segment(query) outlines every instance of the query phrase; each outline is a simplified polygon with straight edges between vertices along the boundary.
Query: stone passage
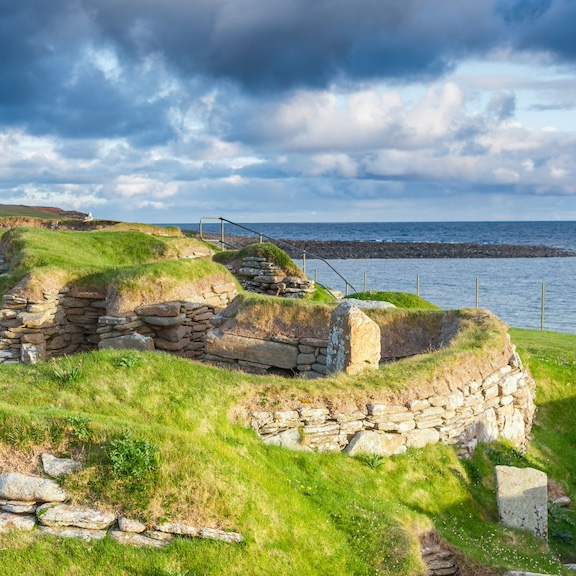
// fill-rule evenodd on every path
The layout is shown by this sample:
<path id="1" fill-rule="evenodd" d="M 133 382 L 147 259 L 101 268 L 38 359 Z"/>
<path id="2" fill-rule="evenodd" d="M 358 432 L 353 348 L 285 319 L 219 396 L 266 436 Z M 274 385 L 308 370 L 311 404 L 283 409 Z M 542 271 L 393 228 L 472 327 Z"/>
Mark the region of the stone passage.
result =
<path id="1" fill-rule="evenodd" d="M 498 510 L 500 521 L 507 526 L 528 530 L 537 536 L 546 539 L 548 532 L 548 508 L 547 475 L 543 472 L 530 468 L 519 468 L 507 466 L 495 466 L 495 473 Z"/>
<path id="2" fill-rule="evenodd" d="M 509 440 L 518 447 L 523 447 L 531 427 L 535 410 L 533 381 L 523 369 L 519 358 L 515 352 L 509 364 L 498 369 L 482 380 L 463 382 L 446 394 L 422 397 L 416 396 L 406 403 L 372 404 L 357 406 L 348 412 L 335 412 L 326 406 L 297 406 L 293 410 L 251 412 L 250 425 L 266 443 L 297 449 L 328 451 L 344 450 L 347 454 L 373 453 L 387 456 L 404 452 L 408 447 L 419 447 L 438 442 L 460 445 L 461 455 L 470 455 L 479 441 L 487 442 L 502 438 Z"/>

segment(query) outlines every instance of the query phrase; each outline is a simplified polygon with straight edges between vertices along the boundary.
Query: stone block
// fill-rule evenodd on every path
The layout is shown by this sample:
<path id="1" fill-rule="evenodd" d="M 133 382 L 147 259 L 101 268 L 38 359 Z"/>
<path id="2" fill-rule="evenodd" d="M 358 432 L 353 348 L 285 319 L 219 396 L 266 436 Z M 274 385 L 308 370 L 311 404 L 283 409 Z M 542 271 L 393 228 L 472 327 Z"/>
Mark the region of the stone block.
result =
<path id="1" fill-rule="evenodd" d="M 31 515 L 14 514 L 7 512 L 0 512 L 0 535 L 11 530 L 20 530 L 29 531 L 34 528 L 36 521 L 35 516 Z"/>
<path id="2" fill-rule="evenodd" d="M 65 500 L 67 496 L 65 492 L 55 481 L 37 477 L 28 476 L 18 473 L 10 473 L 6 474 L 0 474 L 0 498 L 10 500 L 34 501 L 43 502 L 60 502 Z"/>
<path id="3" fill-rule="evenodd" d="M 149 351 L 154 350 L 154 340 L 150 337 L 144 336 L 138 333 L 133 333 L 133 334 L 122 336 L 115 338 L 110 338 L 99 342 L 98 345 L 99 349 L 133 350 L 144 351 Z"/>
<path id="4" fill-rule="evenodd" d="M 496 493 L 499 517 L 501 523 L 511 527 L 527 530 L 542 538 L 547 538 L 548 529 L 547 518 L 548 511 L 547 504 L 547 475 L 543 472 L 530 468 L 519 468 L 507 466 L 495 466 Z"/>
<path id="5" fill-rule="evenodd" d="M 368 369 L 377 369 L 379 364 L 381 351 L 380 340 L 380 327 L 358 308 L 352 304 L 345 302 L 337 307 L 332 314 L 330 324 L 328 350 L 326 363 L 327 373 L 331 374 L 343 371 L 349 374 L 357 374 Z"/>
<path id="6" fill-rule="evenodd" d="M 345 453 L 351 456 L 364 453 L 388 456 L 398 453 L 403 446 L 404 442 L 404 438 L 399 434 L 378 433 L 373 431 L 363 430 L 356 434 L 344 450 Z"/>
<path id="7" fill-rule="evenodd" d="M 116 514 L 109 512 L 105 512 L 92 508 L 81 506 L 48 503 L 43 505 L 38 508 L 36 513 L 39 521 L 43 526 L 58 527 L 65 527 L 69 526 L 94 530 L 106 530 L 116 519 Z"/>
<path id="8" fill-rule="evenodd" d="M 213 330 L 207 333 L 206 342 L 206 349 L 207 353 L 225 358 L 257 362 L 276 367 L 290 369 L 296 368 L 297 364 L 298 348 L 294 345 L 275 342 L 227 333 L 223 333 L 218 330 Z"/>
<path id="9" fill-rule="evenodd" d="M 141 316 L 141 319 L 145 322 L 153 326 L 164 327 L 174 326 L 182 323 L 186 321 L 186 314 L 179 314 L 175 316 L 165 316 L 151 315 Z"/>
<path id="10" fill-rule="evenodd" d="M 407 434 L 406 442 L 406 446 L 409 447 L 421 448 L 429 444 L 434 444 L 440 441 L 440 434 L 436 429 L 432 428 L 427 429 L 417 429 L 413 430 Z"/>
<path id="11" fill-rule="evenodd" d="M 180 302 L 168 302 L 170 303 L 165 303 L 147 306 L 143 306 L 136 309 L 135 312 L 140 316 L 172 317 L 177 317 L 180 313 L 181 306 Z"/>

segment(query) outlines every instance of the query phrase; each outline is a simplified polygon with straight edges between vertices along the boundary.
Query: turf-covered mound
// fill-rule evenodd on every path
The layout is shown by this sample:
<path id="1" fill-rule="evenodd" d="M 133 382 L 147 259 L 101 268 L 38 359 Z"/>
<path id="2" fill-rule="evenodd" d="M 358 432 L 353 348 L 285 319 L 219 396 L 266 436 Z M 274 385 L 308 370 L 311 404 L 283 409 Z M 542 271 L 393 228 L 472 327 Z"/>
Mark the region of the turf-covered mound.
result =
<path id="1" fill-rule="evenodd" d="M 130 269 L 135 268 L 135 274 L 142 265 L 157 264 L 151 281 L 158 283 L 163 278 L 175 277 L 180 279 L 186 275 L 191 279 L 197 279 L 200 273 L 205 274 L 206 270 L 194 272 L 196 258 L 212 256 L 213 252 L 207 245 L 196 239 L 184 237 L 181 233 L 173 236 L 165 236 L 165 229 L 143 225 L 122 224 L 105 230 L 84 232 L 25 227 L 11 229 L 2 236 L 0 251 L 7 267 L 6 275 L 0 279 L 0 291 L 3 292 L 18 285 L 20 291 L 41 296 L 41 292 L 71 284 L 76 284 L 88 289 L 105 292 L 113 279 L 119 276 L 130 276 Z M 229 273 L 221 266 L 214 263 L 211 269 L 229 277 Z M 169 261 L 179 261 L 183 266 L 169 265 Z M 183 271 L 187 263 L 190 268 L 188 273 Z"/>
<path id="2" fill-rule="evenodd" d="M 440 310 L 439 307 L 416 295 L 407 293 L 399 292 L 372 291 L 354 293 L 345 297 L 350 299 L 366 301 L 387 302 L 399 308 L 430 310 Z"/>

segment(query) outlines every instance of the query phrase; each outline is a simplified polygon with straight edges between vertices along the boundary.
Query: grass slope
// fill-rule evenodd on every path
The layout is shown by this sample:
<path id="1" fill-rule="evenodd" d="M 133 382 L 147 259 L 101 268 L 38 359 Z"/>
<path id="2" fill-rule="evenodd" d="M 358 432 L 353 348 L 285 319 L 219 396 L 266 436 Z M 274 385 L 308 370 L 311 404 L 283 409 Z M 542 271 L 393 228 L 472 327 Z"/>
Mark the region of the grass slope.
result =
<path id="1" fill-rule="evenodd" d="M 499 573 L 509 568 L 554 574 L 563 573 L 556 553 L 563 551 L 565 561 L 576 559 L 567 539 L 576 535 L 569 512 L 551 546 L 552 552 L 530 535 L 498 525 L 492 477 L 495 462 L 538 466 L 553 474 L 574 498 L 574 442 L 564 423 L 574 420 L 576 337 L 514 330 L 512 335 L 540 382 L 538 423 L 530 450 L 524 457 L 504 445 L 480 447 L 472 461 L 460 462 L 450 446 L 435 446 L 387 459 L 350 458 L 340 454 L 298 453 L 263 445 L 250 430 L 234 422 L 235 407 L 246 397 L 256 395 L 271 379 L 220 370 L 164 355 L 106 351 L 30 366 L 4 366 L 0 372 L 0 464 L 5 472 L 8 455 L 23 470 L 33 466 L 40 451 L 49 449 L 58 454 L 83 453 L 88 466 L 64 482 L 77 501 L 98 501 L 144 520 L 173 519 L 237 530 L 247 537 L 239 547 L 206 541 L 178 541 L 161 551 L 131 549 L 112 542 L 85 543 L 40 537 L 37 533 L 0 535 L 3 574 L 61 575 L 74 573 L 134 575 L 233 574 L 266 575 L 424 575 L 418 552 L 417 534 L 435 524 L 442 537 L 461 549 L 467 560 L 468 574 Z M 160 468 L 139 479 L 114 476 L 104 448 L 111 439 L 121 437 L 126 430 L 160 448 Z M 302 385 L 321 387 L 323 382 L 302 383 L 273 378 L 278 389 Z M 492 567 L 476 569 L 474 563 Z"/>
<path id="2" fill-rule="evenodd" d="M 197 240 L 175 236 L 167 237 L 154 235 L 136 230 L 108 230 L 88 232 L 62 231 L 39 228 L 16 228 L 6 232 L 1 238 L 7 260 L 10 264 L 9 276 L 0 279 L 0 291 L 4 292 L 28 275 L 30 290 L 47 288 L 53 282 L 60 285 L 82 279 L 83 285 L 97 289 L 105 289 L 108 285 L 121 271 L 147 264 L 176 259 L 193 246 L 203 247 L 203 243 Z M 197 265 L 193 260 L 181 263 L 191 269 Z"/>
<path id="3" fill-rule="evenodd" d="M 395 305 L 398 308 L 409 309 L 440 310 L 439 307 L 416 295 L 408 293 L 398 292 L 372 291 L 353 293 L 346 297 L 366 301 L 381 301 L 388 302 Z"/>
<path id="4" fill-rule="evenodd" d="M 44 219 L 57 220 L 63 217 L 52 212 L 26 206 L 18 205 L 12 205 L 0 204 L 0 218 L 21 217 L 28 217 Z"/>

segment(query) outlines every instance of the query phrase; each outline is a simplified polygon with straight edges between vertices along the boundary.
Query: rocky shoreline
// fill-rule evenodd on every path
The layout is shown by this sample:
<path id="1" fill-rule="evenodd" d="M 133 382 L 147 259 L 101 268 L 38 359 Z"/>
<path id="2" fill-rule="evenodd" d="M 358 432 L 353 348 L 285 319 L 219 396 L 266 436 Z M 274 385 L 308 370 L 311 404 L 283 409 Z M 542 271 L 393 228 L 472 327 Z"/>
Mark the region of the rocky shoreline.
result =
<path id="1" fill-rule="evenodd" d="M 370 259 L 375 258 L 386 259 L 453 258 L 529 258 L 574 257 L 576 253 L 568 250 L 546 246 L 528 245 L 461 243 L 407 242 L 327 241 L 280 239 L 275 243 L 285 251 L 293 258 L 301 258 L 301 252 L 288 247 L 284 243 L 289 244 L 301 250 L 306 250 L 308 258 L 321 257 L 327 259 Z M 227 235 L 225 240 L 235 246 L 242 247 L 255 242 L 253 237 Z M 205 238 L 220 239 L 217 235 L 204 234 Z"/>

